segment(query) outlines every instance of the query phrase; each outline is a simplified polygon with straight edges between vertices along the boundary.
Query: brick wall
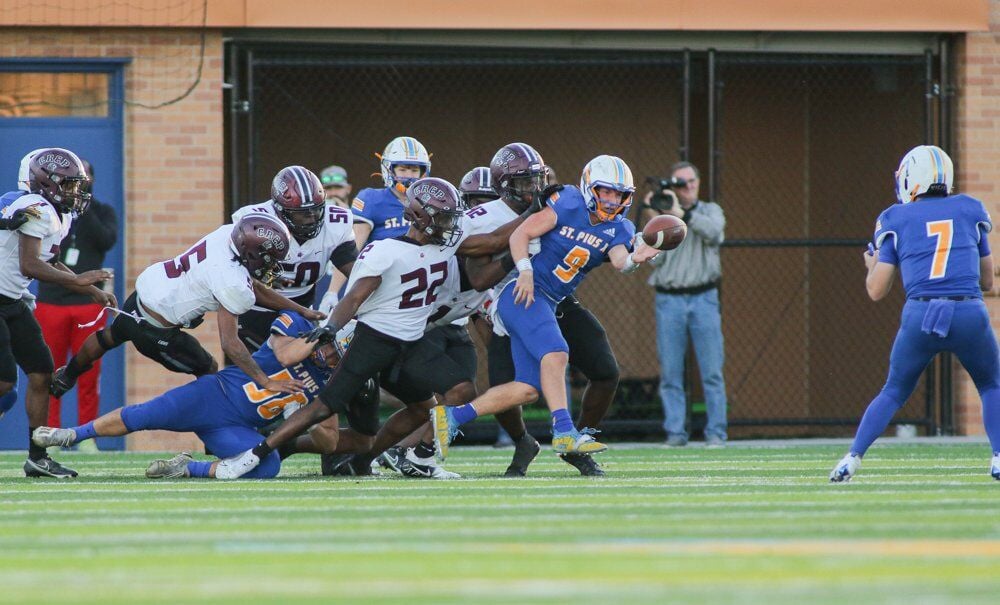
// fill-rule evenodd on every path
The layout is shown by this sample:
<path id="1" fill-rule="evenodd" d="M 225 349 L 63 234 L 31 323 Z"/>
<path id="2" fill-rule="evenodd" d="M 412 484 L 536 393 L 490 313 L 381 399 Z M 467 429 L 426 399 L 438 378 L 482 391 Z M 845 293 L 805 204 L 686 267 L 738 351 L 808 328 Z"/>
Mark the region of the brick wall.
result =
<path id="1" fill-rule="evenodd" d="M 222 51 L 221 32 L 207 33 L 202 79 L 191 95 L 178 103 L 154 110 L 129 105 L 125 108 L 125 169 L 126 289 L 130 291 L 138 274 L 151 263 L 180 253 L 202 236 L 219 226 L 223 212 L 223 162 Z M 202 40 L 199 33 L 178 30 L 138 29 L 52 29 L 0 29 L 0 56 L 89 57 L 130 57 L 133 61 L 125 68 L 126 98 L 152 104 L 178 95 L 192 83 Z M 127 347 L 127 400 L 132 403 L 145 401 L 189 380 L 189 376 L 170 373 Z M 128 448 L 161 450 L 200 449 L 200 443 L 194 436 L 155 432 L 130 436 Z M 221 354 L 213 315 L 194 333 L 221 362 Z"/>
<path id="2" fill-rule="evenodd" d="M 1000 220 L 1000 200 L 997 196 L 997 180 L 1000 175 L 1000 66 L 1000 0 L 990 0 L 990 32 L 966 34 L 959 43 L 955 55 L 958 102 L 955 125 L 957 139 L 955 163 L 957 171 L 958 189 L 982 200 L 995 221 Z M 956 361 L 954 365 L 956 431 L 960 434 L 974 435 L 983 434 L 981 402 L 975 387 L 967 373 Z M 986 298 L 994 331 L 1000 327 L 1000 288 L 995 287 L 992 295 Z M 995 259 L 999 258 L 1000 233 L 996 229 L 990 237 Z"/>

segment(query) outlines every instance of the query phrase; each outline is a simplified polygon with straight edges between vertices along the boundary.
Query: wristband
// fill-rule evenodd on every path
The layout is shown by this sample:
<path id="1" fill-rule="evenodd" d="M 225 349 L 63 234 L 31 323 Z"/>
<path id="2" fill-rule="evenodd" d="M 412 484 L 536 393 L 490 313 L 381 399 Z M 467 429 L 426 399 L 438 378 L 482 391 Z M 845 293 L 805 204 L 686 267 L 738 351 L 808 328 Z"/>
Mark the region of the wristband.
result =
<path id="1" fill-rule="evenodd" d="M 516 267 L 519 272 L 533 271 L 530 259 L 528 258 L 522 258 L 516 262 Z"/>
<path id="2" fill-rule="evenodd" d="M 633 258 L 633 254 L 629 254 L 626 258 L 623 266 L 620 273 L 627 274 L 631 273 L 635 271 L 639 268 L 639 264 L 634 262 Z"/>

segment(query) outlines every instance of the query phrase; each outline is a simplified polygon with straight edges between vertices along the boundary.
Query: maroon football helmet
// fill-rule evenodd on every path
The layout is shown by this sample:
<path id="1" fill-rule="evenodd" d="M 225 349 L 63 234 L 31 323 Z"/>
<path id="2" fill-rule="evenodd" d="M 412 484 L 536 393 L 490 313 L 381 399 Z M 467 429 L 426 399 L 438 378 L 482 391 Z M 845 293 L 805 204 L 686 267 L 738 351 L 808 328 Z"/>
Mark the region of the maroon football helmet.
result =
<path id="1" fill-rule="evenodd" d="M 231 242 L 239 261 L 249 272 L 252 277 L 269 286 L 277 279 L 281 272 L 280 262 L 288 255 L 291 235 L 283 223 L 269 215 L 260 213 L 252 213 L 246 215 L 235 224 L 232 231 Z"/>
<path id="2" fill-rule="evenodd" d="M 473 207 L 485 202 L 495 200 L 497 196 L 493 188 L 491 172 L 489 168 L 483 166 L 472 169 L 464 176 L 460 183 L 459 190 L 463 201 L 467 207 Z"/>
<path id="3" fill-rule="evenodd" d="M 499 197 L 523 210 L 528 208 L 545 187 L 546 167 L 542 158 L 534 148 L 524 143 L 511 143 L 498 150 L 491 161 L 490 167 L 493 189 Z"/>
<path id="4" fill-rule="evenodd" d="M 444 179 L 433 177 L 424 177 L 413 182 L 407 190 L 408 205 L 404 211 L 404 217 L 420 232 L 426 235 L 429 243 L 447 246 L 454 246 L 461 236 L 462 232 L 459 226 L 462 215 L 465 208 L 458 190 Z"/>
<path id="5" fill-rule="evenodd" d="M 313 238 L 322 230 L 325 207 L 325 195 L 321 181 L 312 171 L 300 166 L 288 166 L 279 171 L 272 181 L 271 196 L 275 211 L 295 237 L 301 241 Z"/>
<path id="6" fill-rule="evenodd" d="M 36 153 L 29 162 L 29 188 L 32 193 L 39 194 L 52 204 L 61 213 L 72 213 L 79 215 L 85 212 L 90 205 L 91 197 L 90 192 L 91 178 L 79 157 L 71 151 L 61 148 L 46 148 Z"/>

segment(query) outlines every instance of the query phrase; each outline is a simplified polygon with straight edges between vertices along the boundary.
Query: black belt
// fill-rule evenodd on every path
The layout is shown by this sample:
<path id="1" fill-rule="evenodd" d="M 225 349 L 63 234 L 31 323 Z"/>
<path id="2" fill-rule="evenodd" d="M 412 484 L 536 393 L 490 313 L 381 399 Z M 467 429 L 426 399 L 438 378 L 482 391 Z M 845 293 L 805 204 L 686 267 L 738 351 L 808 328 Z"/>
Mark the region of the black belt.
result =
<path id="1" fill-rule="evenodd" d="M 718 287 L 718 282 L 711 282 L 703 285 L 681 288 L 664 288 L 660 286 L 655 286 L 655 291 L 662 294 L 677 295 L 686 295 L 699 294 L 714 289 Z"/>
<path id="2" fill-rule="evenodd" d="M 955 301 L 976 300 L 980 298 L 975 296 L 938 296 L 934 297 L 916 297 L 910 300 L 914 300 L 924 302 L 928 302 L 934 300 L 950 300 Z"/>

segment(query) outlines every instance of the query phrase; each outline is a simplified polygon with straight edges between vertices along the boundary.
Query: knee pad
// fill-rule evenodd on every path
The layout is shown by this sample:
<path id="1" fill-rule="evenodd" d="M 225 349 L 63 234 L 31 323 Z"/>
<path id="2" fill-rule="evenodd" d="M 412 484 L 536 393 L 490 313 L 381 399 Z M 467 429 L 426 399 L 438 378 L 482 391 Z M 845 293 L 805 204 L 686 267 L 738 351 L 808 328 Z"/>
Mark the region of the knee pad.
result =
<path id="1" fill-rule="evenodd" d="M 109 351 L 117 346 L 112 335 L 108 329 L 103 328 L 95 332 L 97 342 L 104 351 Z"/>

